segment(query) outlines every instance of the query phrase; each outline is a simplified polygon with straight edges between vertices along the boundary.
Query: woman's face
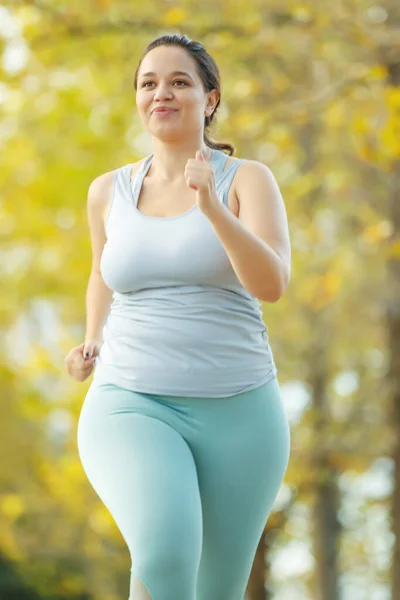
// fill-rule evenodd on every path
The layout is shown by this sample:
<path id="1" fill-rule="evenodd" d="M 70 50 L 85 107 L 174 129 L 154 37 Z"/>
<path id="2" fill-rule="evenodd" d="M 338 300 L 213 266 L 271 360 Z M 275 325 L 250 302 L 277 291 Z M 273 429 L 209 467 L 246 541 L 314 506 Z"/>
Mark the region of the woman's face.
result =
<path id="1" fill-rule="evenodd" d="M 201 80 L 197 73 L 195 60 L 182 48 L 170 46 L 161 46 L 151 50 L 143 59 L 138 73 L 136 97 L 137 108 L 144 127 L 154 136 L 165 141 L 172 140 L 177 140 L 191 136 L 198 136 L 203 140 L 204 120 L 205 116 L 210 116 L 217 102 L 218 96 L 216 89 L 206 94 Z M 168 114 L 153 112 L 159 106 L 167 106 L 176 110 Z"/>

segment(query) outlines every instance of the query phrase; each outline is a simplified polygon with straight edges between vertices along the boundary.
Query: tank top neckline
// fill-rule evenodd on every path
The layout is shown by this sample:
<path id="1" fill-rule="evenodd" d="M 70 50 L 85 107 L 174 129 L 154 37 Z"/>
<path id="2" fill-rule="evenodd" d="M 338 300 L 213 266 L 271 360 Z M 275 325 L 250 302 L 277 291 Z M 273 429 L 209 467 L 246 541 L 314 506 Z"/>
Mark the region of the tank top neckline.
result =
<path id="1" fill-rule="evenodd" d="M 145 177 L 150 168 L 153 157 L 153 152 L 144 160 L 140 168 L 135 175 L 133 179 L 131 179 L 132 164 L 128 164 L 127 172 L 127 176 L 134 213 L 143 219 L 153 221 L 169 221 L 185 217 L 199 210 L 197 203 L 187 211 L 184 212 L 177 215 L 166 217 L 161 217 L 146 215 L 137 208 L 137 203 L 143 183 Z M 225 153 L 221 152 L 222 156 L 212 148 L 210 161 L 214 166 L 216 177 L 218 170 L 218 166 L 223 158 L 227 158 Z"/>

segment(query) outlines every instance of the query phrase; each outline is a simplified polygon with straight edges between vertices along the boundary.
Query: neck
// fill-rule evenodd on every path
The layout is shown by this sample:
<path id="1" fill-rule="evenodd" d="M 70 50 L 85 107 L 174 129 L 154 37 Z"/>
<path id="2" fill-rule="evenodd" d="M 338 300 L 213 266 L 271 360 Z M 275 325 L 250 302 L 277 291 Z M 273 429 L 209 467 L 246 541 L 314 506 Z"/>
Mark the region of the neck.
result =
<path id="1" fill-rule="evenodd" d="M 210 160 L 211 150 L 204 142 L 196 144 L 178 145 L 163 143 L 157 141 L 153 146 L 153 156 L 150 168 L 148 174 L 153 180 L 162 183 L 175 183 L 184 181 L 184 173 L 186 164 L 189 159 L 195 159 L 197 149 L 201 150 L 207 161 Z"/>

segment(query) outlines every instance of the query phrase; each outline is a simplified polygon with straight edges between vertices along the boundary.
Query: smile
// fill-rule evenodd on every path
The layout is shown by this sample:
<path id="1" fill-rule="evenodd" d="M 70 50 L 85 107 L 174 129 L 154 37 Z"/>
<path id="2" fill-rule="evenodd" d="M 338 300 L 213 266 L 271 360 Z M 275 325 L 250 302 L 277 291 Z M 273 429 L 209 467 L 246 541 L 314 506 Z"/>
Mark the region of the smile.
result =
<path id="1" fill-rule="evenodd" d="M 153 114 L 163 117 L 171 115 L 173 113 L 177 112 L 176 110 L 172 109 L 165 110 L 165 109 L 163 110 L 157 110 L 153 111 Z"/>

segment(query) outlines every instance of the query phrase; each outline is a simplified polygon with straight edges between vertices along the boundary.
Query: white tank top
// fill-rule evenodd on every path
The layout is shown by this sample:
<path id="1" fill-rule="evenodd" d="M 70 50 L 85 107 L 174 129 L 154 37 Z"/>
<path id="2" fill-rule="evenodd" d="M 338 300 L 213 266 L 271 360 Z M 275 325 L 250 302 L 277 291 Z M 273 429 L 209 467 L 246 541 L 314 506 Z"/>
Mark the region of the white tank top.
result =
<path id="1" fill-rule="evenodd" d="M 242 286 L 217 235 L 208 219 L 196 205 L 185 213 L 167 218 L 146 216 L 137 209 L 137 201 L 142 184 L 153 158 L 152 153 L 144 161 L 131 182 L 132 163 L 117 169 L 114 175 L 113 194 L 105 225 L 107 240 L 103 250 L 100 266 L 103 280 L 114 292 L 109 314 L 103 330 L 103 345 L 95 363 L 94 379 L 139 392 L 165 395 L 203 397 L 226 397 L 256 388 L 272 380 L 277 374 L 266 326 L 260 309 L 261 303 Z M 213 150 L 210 161 L 214 168 L 217 194 L 221 202 L 227 205 L 229 189 L 236 171 L 243 159 L 236 160 L 224 171 L 228 156 L 220 150 Z"/>

